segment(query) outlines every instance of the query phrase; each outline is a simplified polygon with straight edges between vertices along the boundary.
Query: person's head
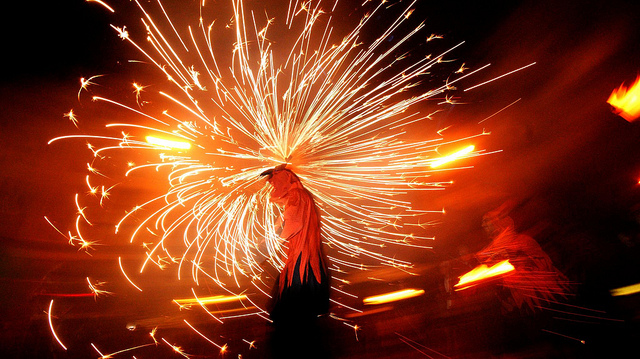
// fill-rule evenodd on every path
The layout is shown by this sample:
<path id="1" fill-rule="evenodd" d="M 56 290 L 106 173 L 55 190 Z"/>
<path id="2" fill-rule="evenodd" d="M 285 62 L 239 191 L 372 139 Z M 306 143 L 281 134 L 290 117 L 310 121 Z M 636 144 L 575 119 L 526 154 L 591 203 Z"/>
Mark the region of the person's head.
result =
<path id="1" fill-rule="evenodd" d="M 510 209 L 504 204 L 499 207 L 493 210 L 486 213 L 483 217 L 482 222 L 482 226 L 486 233 L 490 236 L 495 236 L 501 233 L 510 228 L 514 228 L 514 223 L 509 215 Z"/>
<path id="2" fill-rule="evenodd" d="M 261 177 L 265 177 L 268 182 L 270 182 L 273 177 L 274 173 L 278 171 L 285 170 L 287 164 L 285 163 L 282 164 L 277 166 L 273 168 L 268 169 L 264 171 L 260 174 Z"/>
<path id="3" fill-rule="evenodd" d="M 290 189 L 294 187 L 303 187 L 298 177 L 290 170 L 286 168 L 286 164 L 283 164 L 262 172 L 261 176 L 266 176 L 267 182 L 271 184 L 273 188 L 271 194 L 272 201 L 285 197 Z"/>

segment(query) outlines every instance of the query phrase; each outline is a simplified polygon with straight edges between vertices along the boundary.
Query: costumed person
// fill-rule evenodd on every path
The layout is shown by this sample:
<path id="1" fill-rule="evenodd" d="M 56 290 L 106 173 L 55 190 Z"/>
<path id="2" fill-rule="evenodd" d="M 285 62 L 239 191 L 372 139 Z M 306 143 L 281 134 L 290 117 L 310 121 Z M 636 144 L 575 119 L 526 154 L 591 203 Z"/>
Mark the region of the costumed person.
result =
<path id="1" fill-rule="evenodd" d="M 262 173 L 273 188 L 269 199 L 283 208 L 281 239 L 286 240 L 287 256 L 284 266 L 276 280 L 271 294 L 272 298 L 268 307 L 271 318 L 278 333 L 276 343 L 279 357 L 317 357 L 322 348 L 303 348 L 317 342 L 321 336 L 315 323 L 318 317 L 329 312 L 329 277 L 322 249 L 320 222 L 320 217 L 313 198 L 303 186 L 298 177 L 283 164 L 273 169 Z M 315 355 L 308 356 L 311 350 Z M 306 354 L 298 352 L 303 349 Z"/>
<path id="2" fill-rule="evenodd" d="M 527 235 L 517 233 L 512 218 L 508 216 L 507 206 L 505 205 L 485 214 L 483 218 L 483 227 L 492 239 L 489 245 L 475 255 L 480 262 L 489 266 L 504 260 L 508 260 L 514 268 L 513 272 L 503 278 L 502 284 L 509 292 L 508 298 L 503 298 L 504 310 L 509 311 L 516 309 L 533 312 L 539 309 L 543 301 L 548 301 L 560 296 L 566 296 L 568 292 L 568 285 L 566 277 L 554 266 L 550 258 L 533 238 Z"/>
<path id="3" fill-rule="evenodd" d="M 507 259 L 514 269 L 502 278 L 495 290 L 499 300 L 497 309 L 501 314 L 495 318 L 494 328 L 497 342 L 494 349 L 500 351 L 514 351 L 538 341 L 538 337 L 544 333 L 540 330 L 547 326 L 550 319 L 549 313 L 543 310 L 560 297 L 566 297 L 569 293 L 569 286 L 567 278 L 554 266 L 550 258 L 532 237 L 516 232 L 514 221 L 509 215 L 509 202 L 485 214 L 483 218 L 483 226 L 492 241 L 476 255 L 476 259 L 489 267 Z"/>

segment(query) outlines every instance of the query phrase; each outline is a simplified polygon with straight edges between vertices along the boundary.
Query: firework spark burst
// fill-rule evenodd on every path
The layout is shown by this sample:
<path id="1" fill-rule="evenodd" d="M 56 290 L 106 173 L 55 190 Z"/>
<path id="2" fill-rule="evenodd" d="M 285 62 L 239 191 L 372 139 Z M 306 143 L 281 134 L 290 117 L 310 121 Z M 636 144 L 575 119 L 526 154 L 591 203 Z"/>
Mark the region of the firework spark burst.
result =
<path id="1" fill-rule="evenodd" d="M 443 37 L 427 33 L 424 21 L 415 25 L 415 2 L 395 4 L 395 19 L 372 40 L 368 40 L 377 15 L 389 10 L 386 2 L 362 4 L 368 12 L 345 34 L 336 29 L 336 2 L 290 2 L 287 13 L 270 18 L 263 10 L 250 10 L 242 1 L 232 0 L 232 15 L 226 24 L 212 18 L 216 4 L 199 4 L 199 17 L 193 25 L 174 22 L 162 3 L 133 2 L 139 12 L 142 27 L 113 24 L 114 33 L 141 56 L 129 64 L 156 71 L 148 84 L 138 79 L 123 86 L 132 99 L 98 95 L 97 91 L 107 91 L 108 86 L 96 86 L 110 77 L 101 75 L 81 79 L 78 101 L 92 94 L 93 106 L 107 105 L 120 113 L 118 121 L 106 124 L 104 132 L 82 132 L 89 115 L 78 116 L 75 110 L 65 115 L 81 133 L 52 138 L 49 145 L 64 140 L 85 140 L 94 158 L 87 164 L 86 191 L 75 196 L 77 214 L 73 231 L 55 230 L 89 254 L 97 242 L 106 246 L 105 239 L 87 240 L 93 225 L 92 217 L 117 194 L 117 185 L 134 177 L 166 175 L 167 190 L 128 210 L 115 224 L 115 235 L 126 235 L 131 246 L 141 249 L 137 268 L 124 267 L 121 257 L 116 257 L 123 276 L 139 293 L 144 291 L 143 273 L 151 266 L 175 271 L 177 280 L 189 277 L 194 286 L 191 304 L 197 304 L 218 321 L 206 307 L 210 293 L 196 293 L 206 284 L 217 284 L 218 294 L 240 299 L 248 313 L 224 318 L 252 315 L 267 317 L 259 302 L 244 293 L 268 294 L 270 285 L 264 277 L 265 266 L 282 269 L 286 245 L 277 235 L 282 210 L 269 200 L 270 188 L 258 175 L 265 170 L 286 162 L 316 199 L 322 218 L 322 235 L 337 282 L 348 283 L 339 274 L 385 266 L 411 272 L 413 264 L 396 256 L 401 248 L 431 249 L 433 239 L 424 230 L 435 223 L 444 210 L 416 207 L 410 196 L 422 190 L 442 190 L 452 182 L 430 181 L 431 174 L 453 165 L 440 157 L 439 147 L 467 149 L 461 157 L 468 158 L 489 153 L 473 146 L 474 139 L 489 134 L 484 130 L 469 136 L 448 140 L 437 130 L 432 137 L 416 139 L 411 132 L 430 121 L 441 105 L 450 106 L 455 84 L 489 66 L 474 69 L 457 64 L 437 86 L 427 85 L 433 73 L 444 67 L 461 43 L 433 54 L 410 54 L 406 50 L 417 40 L 429 46 Z M 162 338 L 163 342 L 186 357 L 181 348 Z M 97 2 L 117 14 L 119 7 Z M 222 350 L 228 348 L 204 337 Z"/>

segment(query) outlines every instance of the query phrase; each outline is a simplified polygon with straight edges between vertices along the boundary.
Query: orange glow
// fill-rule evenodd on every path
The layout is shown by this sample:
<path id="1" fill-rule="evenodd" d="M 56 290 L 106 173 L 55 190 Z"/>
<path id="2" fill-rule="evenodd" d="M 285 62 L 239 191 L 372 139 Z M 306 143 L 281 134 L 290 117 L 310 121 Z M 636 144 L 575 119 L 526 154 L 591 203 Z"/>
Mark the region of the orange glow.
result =
<path id="1" fill-rule="evenodd" d="M 475 146 L 471 145 L 467 147 L 436 160 L 435 161 L 431 163 L 431 168 L 436 168 L 460 158 L 472 152 L 475 148 Z"/>
<path id="2" fill-rule="evenodd" d="M 414 297 L 424 294 L 424 290 L 408 289 L 384 294 L 368 297 L 363 300 L 363 303 L 367 305 L 373 305 L 387 303 L 397 301 Z"/>
<path id="3" fill-rule="evenodd" d="M 480 281 L 485 279 L 492 278 L 505 274 L 514 270 L 515 269 L 508 260 L 504 260 L 490 267 L 484 264 L 478 266 L 462 276 L 461 275 L 459 282 L 453 287 L 459 290 L 466 289 Z"/>
<path id="4" fill-rule="evenodd" d="M 614 90 L 607 101 L 614 108 L 614 112 L 626 120 L 630 122 L 640 117 L 640 74 L 629 88 L 627 88 L 622 84 L 619 88 Z"/>

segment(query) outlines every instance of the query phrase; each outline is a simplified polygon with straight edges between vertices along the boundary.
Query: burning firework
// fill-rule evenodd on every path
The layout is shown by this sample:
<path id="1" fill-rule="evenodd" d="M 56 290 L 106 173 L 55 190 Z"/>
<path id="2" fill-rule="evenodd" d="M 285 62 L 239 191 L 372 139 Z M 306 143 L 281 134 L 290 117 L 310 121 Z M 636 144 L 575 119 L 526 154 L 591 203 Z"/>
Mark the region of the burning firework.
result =
<path id="1" fill-rule="evenodd" d="M 401 248 L 430 248 L 433 238 L 424 235 L 424 229 L 436 222 L 433 217 L 443 213 L 442 209 L 417 208 L 410 202 L 411 192 L 444 189 L 450 182 L 431 181 L 429 177 L 455 160 L 486 154 L 469 143 L 486 132 L 446 141 L 437 131 L 427 140 L 414 135 L 438 111 L 436 103 L 449 106 L 454 85 L 487 66 L 465 73 L 464 64 L 437 85 L 424 90 L 432 74 L 461 43 L 432 55 L 415 57 L 404 51 L 417 41 L 427 42 L 442 36 L 425 33 L 425 24 L 412 22 L 414 2 L 396 4 L 397 17 L 374 39 L 365 41 L 377 16 L 389 6 L 384 2 L 363 5 L 370 10 L 345 36 L 334 28 L 337 3 L 291 1 L 285 14 L 271 18 L 262 11 L 249 11 L 241 1 L 232 0 L 232 17 L 224 24 L 208 19 L 217 5 L 200 4 L 198 22 L 183 27 L 172 19 L 162 3 L 134 3 L 141 15 L 142 30 L 121 25 L 111 25 L 117 35 L 137 51 L 141 58 L 131 64 L 156 71 L 147 83 L 137 80 L 128 96 L 116 101 L 110 96 L 93 95 L 92 100 L 119 110 L 119 120 L 108 124 L 97 134 L 84 132 L 53 138 L 49 143 L 73 139 L 84 139 L 93 156 L 87 166 L 86 195 L 76 194 L 77 217 L 72 231 L 55 228 L 73 245 L 89 253 L 98 241 L 89 239 L 93 221 L 85 209 L 106 206 L 113 191 L 134 176 L 165 174 L 168 190 L 130 209 L 115 224 L 115 235 L 126 235 L 129 244 L 140 250 L 138 276 L 126 273 L 120 256 L 117 261 L 124 277 L 137 291 L 144 292 L 146 286 L 138 281 L 149 267 L 170 268 L 180 280 L 187 272 L 193 282 L 192 299 L 174 300 L 181 309 L 198 305 L 220 322 L 223 317 L 213 315 L 206 306 L 225 298 L 251 309 L 242 314 L 264 316 L 265 312 L 252 295 L 258 292 L 268 296 L 269 284 L 264 275 L 267 264 L 281 270 L 286 246 L 277 235 L 282 209 L 269 201 L 269 188 L 258 174 L 279 164 L 287 163 L 315 198 L 321 212 L 323 241 L 328 248 L 330 269 L 337 273 L 387 266 L 410 272 L 412 263 L 395 257 Z M 82 80 L 78 100 L 101 88 L 95 85 L 109 76 L 98 75 Z M 83 132 L 83 115 L 71 109 L 65 116 Z M 442 146 L 464 148 L 443 159 L 437 150 Z M 119 7 L 97 2 L 114 13 Z M 184 355 L 183 350 L 162 338 L 165 343 Z"/>

